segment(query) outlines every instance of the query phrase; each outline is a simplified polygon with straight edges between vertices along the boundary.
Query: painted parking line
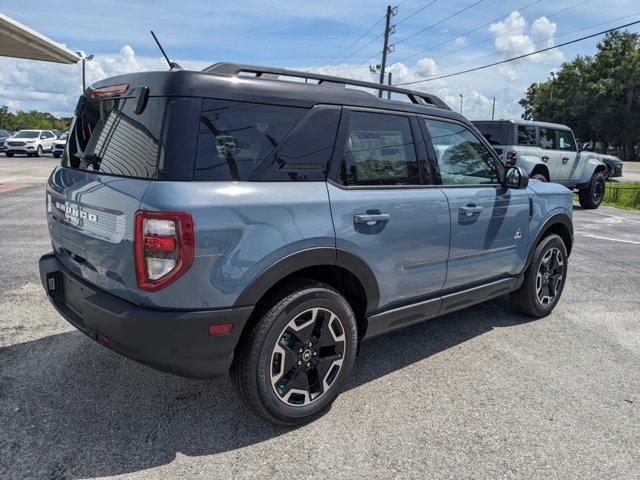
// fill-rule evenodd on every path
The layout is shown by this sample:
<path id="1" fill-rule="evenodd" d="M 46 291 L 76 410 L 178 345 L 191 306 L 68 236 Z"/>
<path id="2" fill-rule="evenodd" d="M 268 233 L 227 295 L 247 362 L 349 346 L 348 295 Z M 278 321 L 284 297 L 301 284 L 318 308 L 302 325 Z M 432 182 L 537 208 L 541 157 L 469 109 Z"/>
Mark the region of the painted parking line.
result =
<path id="1" fill-rule="evenodd" d="M 636 245 L 640 245 L 640 241 L 629 240 L 612 238 L 610 237 L 605 237 L 592 234 L 583 232 L 575 232 L 576 235 L 579 235 L 587 237 L 596 239 L 612 241 L 622 243 L 632 244 Z"/>

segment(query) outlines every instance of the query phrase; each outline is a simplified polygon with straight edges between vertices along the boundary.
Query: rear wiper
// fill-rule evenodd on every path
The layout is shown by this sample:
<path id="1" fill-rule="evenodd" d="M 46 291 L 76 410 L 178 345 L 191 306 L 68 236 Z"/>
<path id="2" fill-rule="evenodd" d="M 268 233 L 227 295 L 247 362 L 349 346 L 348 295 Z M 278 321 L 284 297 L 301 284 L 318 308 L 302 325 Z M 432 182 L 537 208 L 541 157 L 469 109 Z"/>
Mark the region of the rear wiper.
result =
<path id="1" fill-rule="evenodd" d="M 78 155 L 82 162 L 81 169 L 87 169 L 90 165 L 94 171 L 99 171 L 100 165 L 102 159 L 98 154 L 93 153 L 91 154 L 84 154 Z"/>

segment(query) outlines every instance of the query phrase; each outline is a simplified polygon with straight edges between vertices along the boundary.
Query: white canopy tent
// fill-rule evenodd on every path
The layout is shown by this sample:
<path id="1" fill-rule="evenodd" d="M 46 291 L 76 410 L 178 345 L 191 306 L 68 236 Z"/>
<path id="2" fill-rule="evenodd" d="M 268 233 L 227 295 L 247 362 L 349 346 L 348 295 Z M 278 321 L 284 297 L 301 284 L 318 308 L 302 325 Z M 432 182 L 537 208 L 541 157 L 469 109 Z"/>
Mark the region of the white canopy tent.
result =
<path id="1" fill-rule="evenodd" d="M 8 17 L 0 12 L 0 56 L 4 56 L 17 58 L 71 64 L 77 63 L 80 59 L 78 55 L 64 46 L 60 44 Z"/>

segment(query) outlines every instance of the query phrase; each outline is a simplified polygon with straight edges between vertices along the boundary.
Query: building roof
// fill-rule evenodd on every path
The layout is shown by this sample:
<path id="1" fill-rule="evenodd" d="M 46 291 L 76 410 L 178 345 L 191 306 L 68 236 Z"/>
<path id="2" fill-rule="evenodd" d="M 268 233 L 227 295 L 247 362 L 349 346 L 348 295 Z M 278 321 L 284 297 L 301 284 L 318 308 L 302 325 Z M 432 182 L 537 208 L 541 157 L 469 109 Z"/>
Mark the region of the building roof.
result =
<path id="1" fill-rule="evenodd" d="M 58 43 L 20 23 L 0 13 L 0 56 L 61 63 L 69 64 L 73 64 L 79 61 L 80 57 L 75 53 L 64 46 Z"/>

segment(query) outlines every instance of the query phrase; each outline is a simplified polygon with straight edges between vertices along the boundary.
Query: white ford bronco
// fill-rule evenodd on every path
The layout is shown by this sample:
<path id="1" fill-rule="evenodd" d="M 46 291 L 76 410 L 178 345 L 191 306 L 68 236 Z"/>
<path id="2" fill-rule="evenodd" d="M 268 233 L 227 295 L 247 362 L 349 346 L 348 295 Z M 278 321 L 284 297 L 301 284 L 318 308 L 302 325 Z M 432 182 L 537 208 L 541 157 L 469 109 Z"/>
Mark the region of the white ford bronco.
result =
<path id="1" fill-rule="evenodd" d="M 584 209 L 596 209 L 601 204 L 605 191 L 605 176 L 607 169 L 602 155 L 587 150 L 579 151 L 575 138 L 571 129 L 565 125 L 521 120 L 497 120 L 495 121 L 473 121 L 474 125 L 480 130 L 508 166 L 520 166 L 527 172 L 530 178 L 562 184 L 568 188 L 578 191 L 580 204 Z"/>

